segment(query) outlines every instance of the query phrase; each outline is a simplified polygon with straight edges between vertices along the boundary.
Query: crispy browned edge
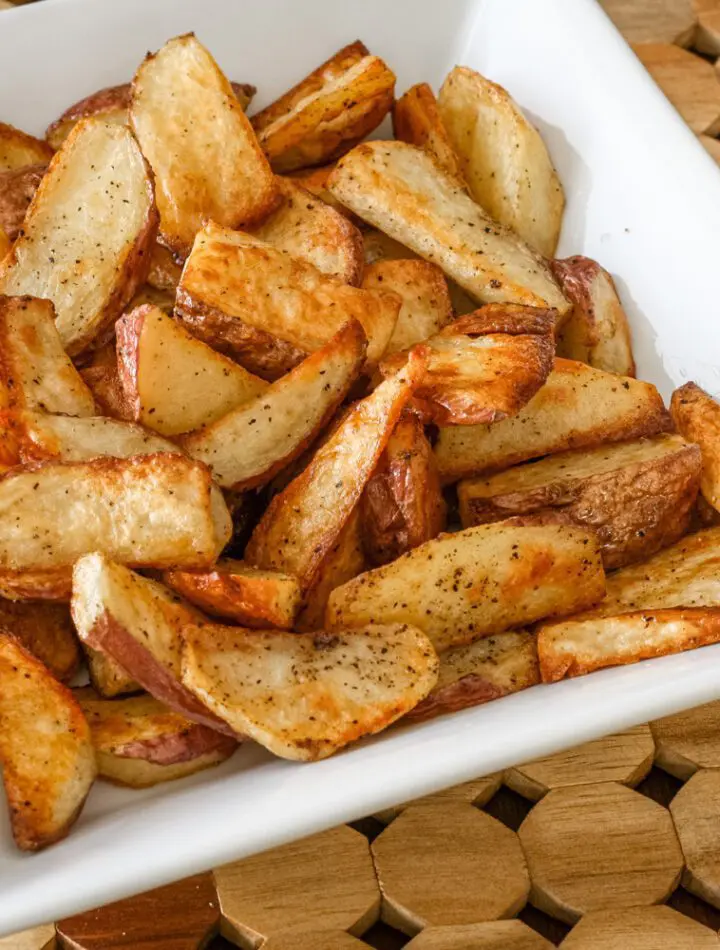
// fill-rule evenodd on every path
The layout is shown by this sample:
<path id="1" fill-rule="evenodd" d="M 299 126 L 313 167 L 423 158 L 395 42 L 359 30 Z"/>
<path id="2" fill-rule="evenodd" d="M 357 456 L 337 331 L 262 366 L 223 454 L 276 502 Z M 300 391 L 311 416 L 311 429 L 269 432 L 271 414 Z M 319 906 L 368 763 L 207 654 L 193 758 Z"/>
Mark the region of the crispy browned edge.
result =
<path id="1" fill-rule="evenodd" d="M 114 418 L 128 421 L 134 418 L 127 410 L 123 392 L 120 384 L 114 339 L 102 347 L 98 347 L 92 353 L 90 362 L 78 370 L 83 380 L 90 390 L 97 405 L 104 414 Z"/>
<path id="2" fill-rule="evenodd" d="M 0 570 L 0 596 L 12 601 L 34 600 L 64 602 L 69 602 L 72 590 L 72 572 L 71 567 L 34 571 L 12 571 Z"/>
<path id="3" fill-rule="evenodd" d="M 47 168 L 46 164 L 34 164 L 11 171 L 0 172 L 0 228 L 5 231 L 11 242 L 20 234 L 27 210 Z"/>
<path id="4" fill-rule="evenodd" d="M 81 657 L 79 644 L 68 609 L 64 605 L 48 603 L 18 602 L 0 598 L 0 628 L 4 628 L 16 638 L 27 651 L 35 656 L 62 683 L 71 679 L 79 669 Z"/>
<path id="5" fill-rule="evenodd" d="M 429 152 L 447 173 L 455 177 L 465 187 L 465 182 L 458 158 L 445 129 L 438 107 L 436 98 L 429 84 L 423 82 L 413 85 L 394 103 L 392 113 L 394 137 L 397 139 L 422 148 Z M 429 140 L 433 133 L 442 140 L 442 155 Z"/>
<path id="6" fill-rule="evenodd" d="M 29 146 L 44 152 L 47 162 L 53 157 L 53 149 L 51 145 L 13 126 L 8 123 L 0 122 L 0 140 L 4 136 L 12 137 L 21 140 Z"/>
<path id="7" fill-rule="evenodd" d="M 268 628 L 291 629 L 294 622 L 288 620 L 275 609 L 274 600 L 252 590 L 252 580 L 245 585 L 242 579 L 237 583 L 234 575 L 214 570 L 206 572 L 171 570 L 163 573 L 163 582 L 194 605 L 212 616 L 230 619 L 245 627 L 264 629 Z M 272 579 L 258 580 L 259 585 L 272 586 Z"/>

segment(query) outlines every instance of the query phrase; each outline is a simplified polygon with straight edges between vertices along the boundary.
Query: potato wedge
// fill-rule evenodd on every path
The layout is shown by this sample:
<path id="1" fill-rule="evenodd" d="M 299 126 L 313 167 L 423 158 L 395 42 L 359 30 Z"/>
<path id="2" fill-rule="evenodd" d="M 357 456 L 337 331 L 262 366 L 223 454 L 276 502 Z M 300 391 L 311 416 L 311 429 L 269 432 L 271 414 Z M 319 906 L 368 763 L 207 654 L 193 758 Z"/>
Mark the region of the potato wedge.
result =
<path id="1" fill-rule="evenodd" d="M 147 283 L 139 289 L 125 309 L 125 313 L 129 313 L 141 306 L 149 305 L 157 308 L 169 316 L 173 316 L 175 301 L 175 291 L 159 289 Z"/>
<path id="2" fill-rule="evenodd" d="M 96 412 L 93 396 L 65 352 L 54 321 L 54 309 L 51 301 L 28 297 L 0 297 L 0 407 L 36 409 L 52 413 L 62 413 L 72 416 L 90 416 Z"/>
<path id="3" fill-rule="evenodd" d="M 170 39 L 157 53 L 148 55 L 137 71 L 132 83 L 129 123 L 153 171 L 162 240 L 176 255 L 187 255 L 198 230 L 210 219 L 229 227 L 249 226 L 261 220 L 271 211 L 278 198 L 276 182 L 251 126 L 228 81 L 207 49 L 191 33 Z"/>
<path id="4" fill-rule="evenodd" d="M 506 470 L 490 477 L 466 480 L 457 484 L 462 524 L 466 527 L 498 521 L 517 515 L 523 516 L 559 512 L 571 523 L 596 531 L 600 543 L 605 569 L 611 570 L 646 558 L 675 541 L 686 532 L 699 485 L 701 466 L 700 449 L 677 435 L 662 434 L 650 438 L 570 451 Z"/>
<path id="5" fill-rule="evenodd" d="M 637 374 L 632 351 L 631 336 L 627 317 L 620 301 L 611 275 L 593 260 L 579 255 L 562 260 L 551 261 L 551 268 L 566 297 L 574 305 L 571 313 L 559 331 L 558 340 L 558 355 L 580 361 L 602 370 L 632 377 Z"/>
<path id="6" fill-rule="evenodd" d="M 716 510 L 720 510 L 720 405 L 708 394 L 694 383 L 690 382 L 675 391 L 671 397 L 670 411 L 675 427 L 687 439 L 698 444 L 702 454 L 702 466 L 701 489 L 703 498 Z"/>
<path id="7" fill-rule="evenodd" d="M 314 440 L 329 421 L 359 375 L 365 360 L 367 342 L 361 325 L 355 320 L 349 322 L 322 347 L 259 395 L 201 429 L 182 437 L 181 445 L 190 456 L 208 465 L 219 485 L 236 490 L 246 490 L 268 482 L 274 475 L 300 455 Z"/>
<path id="8" fill-rule="evenodd" d="M 118 784 L 141 788 L 184 777 L 226 760 L 237 748 L 237 740 L 189 720 L 168 708 L 151 696 L 145 695 L 110 701 L 99 696 L 92 689 L 84 688 L 73 691 L 89 724 L 100 776 Z"/>
<path id="9" fill-rule="evenodd" d="M 3 259 L 9 252 L 11 248 L 12 243 L 7 235 L 4 230 L 0 227 L 0 264 Z"/>
<path id="10" fill-rule="evenodd" d="M 135 308 L 116 323 L 116 346 L 120 388 L 123 395 L 125 414 L 163 435 L 172 436 L 210 424 L 241 404 L 247 403 L 264 392 L 268 384 L 191 335 L 184 327 L 155 307 L 148 304 Z"/>
<path id="11" fill-rule="evenodd" d="M 0 172 L 0 226 L 6 233 L 10 240 L 14 241 L 20 232 L 30 203 L 47 169 L 47 164 L 35 164 L 11 171 Z"/>
<path id="12" fill-rule="evenodd" d="M 421 148 L 428 152 L 445 172 L 457 179 L 460 184 L 465 185 L 461 163 L 445 128 L 440 113 L 437 100 L 430 86 L 426 83 L 420 83 L 410 87 L 393 105 L 393 131 L 396 139 Z"/>
<path id="13" fill-rule="evenodd" d="M 362 234 L 346 217 L 291 180 L 277 177 L 277 185 L 281 198 L 281 203 L 261 225 L 253 229 L 254 236 L 293 256 L 314 266 L 322 273 L 354 286 L 361 284 L 364 263 Z"/>
<path id="14" fill-rule="evenodd" d="M 420 419 L 412 413 L 406 413 L 398 422 L 374 472 L 366 486 L 361 504 L 364 547 L 371 565 L 380 565 L 392 561 L 419 545 L 436 537 L 445 528 L 446 506 L 441 492 L 435 459 Z"/>
<path id="15" fill-rule="evenodd" d="M 116 353 L 115 341 L 113 340 L 91 352 L 89 363 L 79 369 L 80 377 L 91 393 L 99 410 L 105 415 L 118 419 L 125 419 L 129 421 L 129 413 L 120 383 Z"/>
<path id="16" fill-rule="evenodd" d="M 441 714 L 475 706 L 530 687 L 540 682 L 536 635 L 523 630 L 503 632 L 441 653 L 438 681 L 428 696 L 406 715 L 405 720 L 422 721 Z"/>
<path id="17" fill-rule="evenodd" d="M 358 502 L 388 440 L 424 369 L 424 361 L 420 353 L 413 353 L 403 371 L 381 383 L 369 396 L 359 402 L 347 413 L 330 438 L 319 448 L 306 468 L 279 494 L 274 497 L 253 533 L 245 552 L 246 561 L 259 567 L 297 575 L 304 593 L 312 586 L 324 558 L 337 541 L 340 531 Z"/>
<path id="18" fill-rule="evenodd" d="M 479 303 L 515 303 L 555 309 L 562 318 L 570 308 L 543 259 L 511 231 L 498 224 L 423 150 L 403 142 L 372 141 L 358 146 L 340 161 L 328 181 L 329 190 L 361 218 L 440 267 Z"/>
<path id="19" fill-rule="evenodd" d="M 252 372 L 271 379 L 277 378 L 325 343 L 350 319 L 356 319 L 362 325 L 368 339 L 367 363 L 375 365 L 383 354 L 392 335 L 401 305 L 400 298 L 392 293 L 363 290 L 346 285 L 322 274 L 314 267 L 250 235 L 211 224 L 198 233 L 192 252 L 185 265 L 176 300 L 176 312 L 193 334 L 218 349 L 229 352 Z"/>
<path id="20" fill-rule="evenodd" d="M 363 273 L 362 285 L 363 289 L 392 291 L 400 296 L 402 303 L 393 333 L 386 349 L 386 355 L 398 352 L 426 339 L 439 331 L 454 318 L 453 308 L 446 280 L 440 268 L 424 260 L 381 260 L 367 267 Z"/>
<path id="21" fill-rule="evenodd" d="M 0 599 L 0 628 L 11 634 L 59 680 L 65 682 L 71 679 L 78 669 L 80 662 L 80 651 L 73 624 L 67 607 L 59 604 L 39 603 L 21 603 Z"/>
<path id="22" fill-rule="evenodd" d="M 378 126 L 391 107 L 396 76 L 379 57 L 374 56 L 358 41 L 342 49 L 286 93 L 251 119 L 261 145 L 275 170 L 283 172 L 332 161 L 344 153 Z"/>
<path id="23" fill-rule="evenodd" d="M 514 416 L 492 425 L 441 427 L 435 449 L 441 477 L 447 483 L 470 475 L 497 471 L 526 460 L 570 449 L 649 436 L 670 429 L 670 420 L 656 387 L 652 384 L 603 372 L 574 361 L 556 359 L 554 368 L 545 384 L 523 409 Z"/>
<path id="24" fill-rule="evenodd" d="M 82 644 L 87 664 L 90 681 L 98 695 L 110 699 L 118 696 L 140 692 L 142 687 L 125 671 L 123 667 L 108 655 L 92 648 L 86 644 Z"/>
<path id="25" fill-rule="evenodd" d="M 504 88 L 490 81 L 468 67 L 456 66 L 446 77 L 438 95 L 438 109 L 449 139 L 459 159 L 464 178 L 474 199 L 497 221 L 509 228 L 546 257 L 554 256 L 561 228 L 564 203 L 563 189 L 541 136 Z"/>
<path id="26" fill-rule="evenodd" d="M 171 252 L 156 240 L 151 251 L 151 261 L 147 279 L 148 285 L 160 291 L 168 291 L 174 295 L 181 276 L 182 268 L 175 260 Z"/>
<path id="27" fill-rule="evenodd" d="M 23 601 L 32 600 L 58 602 L 69 602 L 71 594 L 72 582 L 72 567 L 63 567 L 54 569 L 42 570 L 26 570 L 20 571 L 0 570 L 0 597 L 13 601 Z"/>
<path id="28" fill-rule="evenodd" d="M 8 124 L 0 122 L 0 172 L 12 171 L 30 165 L 47 164 L 53 156 L 53 148 L 47 143 L 28 134 Z"/>
<path id="29" fill-rule="evenodd" d="M 600 601 L 605 591 L 605 579 L 598 545 L 593 535 L 579 528 L 564 526 L 521 527 L 498 524 L 473 528 L 442 536 L 417 547 L 398 560 L 367 572 L 332 592 L 326 616 L 327 629 L 342 629 L 372 623 L 410 623 L 427 633 L 438 652 L 550 616 L 569 614 Z"/>
<path id="30" fill-rule="evenodd" d="M 327 180 L 336 165 L 332 163 L 327 165 L 314 168 L 306 168 L 287 173 L 287 177 L 333 208 L 354 223 L 359 220 L 352 212 L 343 205 L 328 191 L 326 186 Z"/>
<path id="31" fill-rule="evenodd" d="M 294 634 L 278 631 L 248 631 L 238 628 L 204 626 L 186 629 L 183 653 L 183 683 L 238 734 L 246 734 L 278 756 L 305 762 L 325 758 L 352 741 L 382 730 L 423 700 L 437 680 L 438 660 L 428 639 L 417 629 L 404 624 L 325 633 Z"/>
<path id="32" fill-rule="evenodd" d="M 47 571 L 70 566 L 78 557 L 90 551 L 101 551 L 133 566 L 206 568 L 212 565 L 231 535 L 231 520 L 219 489 L 213 485 L 208 468 L 180 455 L 165 453 L 125 459 L 102 458 L 84 462 L 50 462 L 27 466 L 0 477 L 0 571 Z"/>
<path id="33" fill-rule="evenodd" d="M 299 582 L 293 576 L 272 571 L 263 571 L 233 559 L 221 559 L 211 570 L 206 572 L 173 570 L 163 572 L 163 582 L 191 603 L 211 616 L 233 620 L 243 626 L 264 629 L 272 628 L 291 629 L 301 601 Z"/>
<path id="34" fill-rule="evenodd" d="M 547 379 L 553 367 L 555 348 L 554 332 L 556 312 L 509 304 L 490 304 L 456 320 L 426 341 L 429 357 L 426 374 L 414 397 L 414 406 L 427 421 L 440 425 L 472 425 L 495 422 L 517 413 L 538 391 Z M 395 371 L 406 357 L 406 353 L 398 353 L 383 360 L 380 369 L 383 374 Z"/>
<path id="35" fill-rule="evenodd" d="M 8 633 L 0 630 L 0 760 L 9 809 L 11 830 L 17 847 L 26 851 L 37 851 L 64 837 L 77 819 L 96 775 L 96 763 L 88 725 L 72 693 L 49 673 L 45 666 Z"/>
<path id="36" fill-rule="evenodd" d="M 0 292 L 11 295 L 30 295 L 50 299 L 55 306 L 57 328 L 66 351 L 73 357 L 88 347 L 112 323 L 146 277 L 157 225 L 151 177 L 138 146 L 129 130 L 94 118 L 80 121 L 54 158 L 32 201 L 23 226 L 23 232 L 0 267 Z"/>

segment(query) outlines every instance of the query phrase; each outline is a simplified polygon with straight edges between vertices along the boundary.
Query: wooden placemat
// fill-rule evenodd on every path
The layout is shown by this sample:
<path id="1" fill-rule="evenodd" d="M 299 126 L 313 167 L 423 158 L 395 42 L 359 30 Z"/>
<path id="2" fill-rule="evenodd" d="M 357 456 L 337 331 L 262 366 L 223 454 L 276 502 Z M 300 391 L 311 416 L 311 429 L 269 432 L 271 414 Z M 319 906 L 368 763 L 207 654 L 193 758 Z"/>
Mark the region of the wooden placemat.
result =
<path id="1" fill-rule="evenodd" d="M 395 950 L 541 950 L 560 945 L 566 950 L 720 950 L 720 703 L 715 703 L 451 789 L 419 801 L 116 904 L 0 940 L 0 950 L 228 950 L 233 947 L 273 950 Z M 601 0 L 648 69 L 710 153 L 720 162 L 720 0 Z M 10 0 L 0 0 L 0 11 L 14 5 Z"/>

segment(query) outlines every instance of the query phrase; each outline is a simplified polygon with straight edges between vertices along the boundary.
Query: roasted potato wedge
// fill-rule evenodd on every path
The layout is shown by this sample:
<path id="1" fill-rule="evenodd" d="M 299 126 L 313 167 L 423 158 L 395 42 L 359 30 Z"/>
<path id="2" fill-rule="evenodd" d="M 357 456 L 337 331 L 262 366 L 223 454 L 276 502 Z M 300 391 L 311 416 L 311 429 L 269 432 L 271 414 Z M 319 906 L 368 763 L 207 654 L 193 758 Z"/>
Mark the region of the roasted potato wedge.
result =
<path id="1" fill-rule="evenodd" d="M 557 310 L 562 318 L 570 308 L 543 259 L 516 235 L 493 220 L 452 177 L 442 170 L 425 151 L 403 142 L 372 141 L 358 146 L 340 161 L 328 181 L 328 190 L 361 218 L 440 267 L 479 303 L 516 303 Z"/>
<path id="2" fill-rule="evenodd" d="M 246 561 L 259 567 L 297 575 L 304 593 L 313 586 L 323 559 L 336 543 L 343 526 L 356 506 L 388 440 L 424 369 L 424 359 L 414 352 L 403 370 L 383 382 L 367 397 L 359 402 L 347 413 L 330 438 L 319 448 L 306 468 L 279 494 L 274 497 L 252 535 L 245 552 Z"/>
<path id="3" fill-rule="evenodd" d="M 174 295 L 181 276 L 182 268 L 175 260 L 171 252 L 157 240 L 151 251 L 151 262 L 147 277 L 147 284 L 156 290 L 168 292 Z"/>
<path id="4" fill-rule="evenodd" d="M 113 340 L 93 351 L 87 364 L 79 369 L 80 377 L 91 393 L 99 410 L 105 415 L 118 419 L 129 419 L 128 407 L 121 388 L 118 370 L 115 341 Z"/>
<path id="5" fill-rule="evenodd" d="M 72 567 L 63 567 L 54 569 L 42 570 L 26 570 L 20 571 L 0 570 L 0 597 L 13 601 L 26 601 L 30 600 L 60 602 L 69 602 L 71 594 L 72 580 Z"/>
<path id="6" fill-rule="evenodd" d="M 438 681 L 428 696 L 406 715 L 405 720 L 425 720 L 441 714 L 479 705 L 538 684 L 540 680 L 536 636 L 526 631 L 508 631 L 473 642 L 468 645 L 453 648 L 441 654 Z"/>
<path id="7" fill-rule="evenodd" d="M 627 317 L 620 301 L 611 275 L 591 259 L 579 255 L 562 260 L 551 261 L 550 266 L 564 293 L 573 306 L 571 313 L 559 331 L 558 342 L 558 355 L 581 361 L 602 370 L 632 377 L 637 374 L 632 351 L 631 336 Z"/>
<path id="8" fill-rule="evenodd" d="M 365 360 L 367 341 L 361 325 L 355 320 L 349 322 L 322 347 L 254 399 L 240 406 L 209 425 L 181 438 L 182 447 L 192 457 L 208 465 L 218 483 L 225 488 L 244 490 L 266 483 L 279 471 L 300 455 L 314 440 L 329 421 L 359 375 Z"/>
<path id="9" fill-rule="evenodd" d="M 119 381 L 126 415 L 166 436 L 172 436 L 210 424 L 238 406 L 254 399 L 266 390 L 267 384 L 193 336 L 181 325 L 150 304 L 133 309 L 116 323 L 116 346 Z"/>
<path id="10" fill-rule="evenodd" d="M 65 605 L 45 603 L 23 603 L 0 599 L 0 628 L 11 634 L 59 680 L 65 682 L 71 679 L 78 669 L 80 661 L 80 650 L 68 609 Z"/>
<path id="11" fill-rule="evenodd" d="M 414 397 L 414 405 L 427 421 L 440 425 L 472 425 L 494 422 L 516 414 L 539 391 L 553 368 L 555 347 L 554 336 L 555 312 L 509 304 L 491 304 L 458 319 L 426 341 L 429 357 L 425 376 Z M 406 353 L 399 353 L 383 360 L 380 368 L 383 374 L 395 371 L 406 357 Z"/>
<path id="12" fill-rule="evenodd" d="M 599 538 L 605 569 L 615 569 L 646 558 L 675 541 L 686 532 L 700 482 L 701 458 L 699 447 L 676 435 L 662 434 L 650 438 L 570 451 L 506 470 L 490 477 L 466 480 L 457 484 L 462 524 L 466 527 L 502 520 L 510 517 L 559 512 L 571 523 L 594 530 Z"/>
<path id="13" fill-rule="evenodd" d="M 118 696 L 140 692 L 142 687 L 125 671 L 123 667 L 108 655 L 92 648 L 86 644 L 82 644 L 87 664 L 90 681 L 98 695 L 107 698 L 114 698 Z"/>
<path id="14" fill-rule="evenodd" d="M 91 688 L 75 689 L 75 695 L 89 724 L 100 776 L 121 785 L 142 788 L 184 777 L 226 760 L 237 749 L 237 742 L 231 737 L 189 720 L 168 708 L 151 696 L 145 695 L 110 701 L 99 696 Z"/>
<path id="15" fill-rule="evenodd" d="M 228 81 L 207 49 L 191 33 L 169 40 L 157 53 L 148 55 L 135 74 L 132 85 L 130 108 L 130 125 L 153 171 L 162 240 L 175 254 L 186 256 L 198 231 L 208 219 L 229 227 L 249 226 L 260 221 L 271 211 L 278 199 L 277 184 L 248 120 Z"/>
<path id="16" fill-rule="evenodd" d="M 361 503 L 363 540 L 365 550 L 372 565 L 379 565 L 394 560 L 421 544 L 436 537 L 445 528 L 446 506 L 441 492 L 435 459 L 420 419 L 412 413 L 406 413 L 398 422 L 374 472 L 366 486 Z"/>
<path id="17" fill-rule="evenodd" d="M 526 460 L 570 449 L 649 436 L 670 429 L 670 419 L 656 387 L 652 384 L 603 372 L 574 361 L 558 359 L 545 384 L 522 410 L 514 416 L 491 425 L 442 427 L 435 448 L 441 477 L 447 483 L 470 475 L 497 471 Z"/>
<path id="18" fill-rule="evenodd" d="M 37 851 L 64 837 L 77 819 L 96 775 L 96 763 L 88 725 L 72 693 L 52 676 L 41 662 L 30 653 L 10 634 L 0 630 L 0 760 L 10 814 L 10 823 L 15 844 L 23 851 Z"/>
<path id="19" fill-rule="evenodd" d="M 426 83 L 420 83 L 411 87 L 393 105 L 393 130 L 396 139 L 421 148 L 430 154 L 445 172 L 457 179 L 460 184 L 465 184 L 461 163 L 445 128 L 441 117 L 436 98 L 430 86 Z"/>
<path id="20" fill-rule="evenodd" d="M 53 148 L 47 143 L 28 134 L 8 124 L 0 122 L 0 172 L 13 171 L 30 165 L 47 164 L 53 156 Z"/>
<path id="21" fill-rule="evenodd" d="M 438 660 L 428 639 L 418 629 L 404 625 L 370 626 L 360 630 L 298 634 L 275 631 L 246 631 L 241 628 L 203 626 L 184 630 L 183 683 L 238 734 L 245 734 L 282 758 L 305 761 L 321 759 L 365 735 L 377 733 L 414 707 L 431 690 L 437 679 Z"/>
<path id="22" fill-rule="evenodd" d="M 7 235 L 4 230 L 0 227 L 0 264 L 3 259 L 9 252 L 11 248 L 12 243 Z"/>
<path id="23" fill-rule="evenodd" d="M 290 370 L 307 355 L 326 343 L 348 319 L 356 319 L 362 325 L 368 339 L 367 363 L 375 365 L 385 351 L 396 324 L 401 302 L 395 294 L 358 289 L 321 274 L 316 268 L 248 234 L 219 227 L 211 224 L 198 233 L 192 252 L 186 263 L 177 293 L 176 312 L 193 334 L 214 347 L 229 352 L 252 372 L 272 380 Z"/>
<path id="24" fill-rule="evenodd" d="M 151 178 L 139 147 L 128 129 L 94 118 L 80 121 L 54 158 L 32 201 L 23 225 L 23 232 L 0 267 L 0 292 L 11 295 L 30 295 L 50 299 L 55 307 L 57 328 L 65 350 L 73 357 L 88 347 L 113 322 L 145 279 L 157 225 Z"/>
<path id="25" fill-rule="evenodd" d="M 490 81 L 468 67 L 456 66 L 446 77 L 438 97 L 438 109 L 452 147 L 458 156 L 463 176 L 473 197 L 493 219 L 510 229 L 546 257 L 553 257 L 557 246 L 565 202 L 561 184 L 541 136 L 504 88 Z"/>
<path id="26" fill-rule="evenodd" d="M 674 423 L 678 431 L 687 439 L 698 444 L 702 454 L 702 466 L 701 489 L 703 498 L 716 510 L 720 510 L 720 405 L 709 395 L 694 383 L 690 382 L 676 390 L 672 395 L 670 411 Z"/>
<path id="27" fill-rule="evenodd" d="M 0 172 L 0 226 L 6 233 L 11 241 L 15 240 L 21 230 L 30 203 L 47 169 L 47 164 L 37 164 L 10 171 Z"/>
<path id="28" fill-rule="evenodd" d="M 54 309 L 51 301 L 28 297 L 0 297 L 0 407 L 36 409 L 52 413 L 62 413 L 72 416 L 89 416 L 94 414 L 95 408 L 93 396 L 65 352 L 54 321 Z"/>
<path id="29" fill-rule="evenodd" d="M 337 53 L 277 100 L 254 116 L 252 122 L 261 145 L 275 170 L 283 172 L 332 161 L 344 153 L 378 126 L 389 110 L 393 100 L 395 76 L 380 58 L 371 55 L 361 42 L 355 42 Z"/>
<path id="30" fill-rule="evenodd" d="M 212 565 L 231 535 L 231 519 L 219 490 L 213 483 L 206 467 L 180 455 L 165 453 L 124 459 L 101 458 L 85 462 L 50 462 L 27 466 L 0 477 L 0 571 L 52 571 L 72 565 L 77 558 L 90 551 L 101 551 L 133 566 L 206 568 Z"/>
<path id="31" fill-rule="evenodd" d="M 599 547 L 592 533 L 570 526 L 521 527 L 495 524 L 444 535 L 417 547 L 398 560 L 365 573 L 335 590 L 330 596 L 326 619 L 327 629 L 342 629 L 372 623 L 410 623 L 427 633 L 438 652 L 547 617 L 568 614 L 599 602 L 606 589 Z"/>
<path id="32" fill-rule="evenodd" d="M 342 214 L 354 223 L 359 220 L 354 214 L 337 200 L 326 188 L 327 180 L 336 165 L 332 163 L 327 165 L 314 168 L 306 168 L 288 173 L 287 177 Z"/>

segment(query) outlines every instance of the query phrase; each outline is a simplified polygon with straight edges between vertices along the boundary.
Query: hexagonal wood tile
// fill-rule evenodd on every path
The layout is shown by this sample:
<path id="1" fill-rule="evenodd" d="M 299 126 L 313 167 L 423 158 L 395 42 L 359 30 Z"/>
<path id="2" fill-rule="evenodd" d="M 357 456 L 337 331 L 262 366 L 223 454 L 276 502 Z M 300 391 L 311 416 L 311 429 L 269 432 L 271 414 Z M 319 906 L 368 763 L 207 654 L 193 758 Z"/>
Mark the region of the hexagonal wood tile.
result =
<path id="1" fill-rule="evenodd" d="M 372 816 L 386 825 L 393 820 L 404 810 L 412 805 L 425 804 L 444 804 L 448 802 L 458 802 L 470 804 L 480 807 L 486 804 L 498 790 L 502 784 L 503 776 L 501 772 L 491 776 L 476 779 L 406 803 L 386 809 Z"/>
<path id="2" fill-rule="evenodd" d="M 635 52 L 669 100 L 694 132 L 713 135 L 720 131 L 720 83 L 712 65 L 697 55 L 670 44 L 660 43 L 639 43 L 632 46 Z"/>
<path id="3" fill-rule="evenodd" d="M 599 0 L 602 6 L 629 42 L 647 42 L 676 43 L 684 46 L 689 45 L 695 32 L 696 16 L 691 0 Z"/>
<path id="4" fill-rule="evenodd" d="M 670 809 L 680 841 L 686 864 L 682 882 L 686 888 L 714 906 L 720 908 L 720 770 L 704 770 L 696 773 L 679 791 L 670 804 Z"/>
<path id="5" fill-rule="evenodd" d="M 56 950 L 57 945 L 55 925 L 49 924 L 4 937 L 0 937 L 0 950 Z"/>
<path id="6" fill-rule="evenodd" d="M 405 950 L 552 950 L 553 945 L 519 920 L 506 920 L 466 926 L 427 928 L 408 943 Z"/>
<path id="7" fill-rule="evenodd" d="M 332 931 L 292 932 L 279 935 L 271 938 L 262 945 L 262 950 L 368 950 L 366 944 L 345 932 L 336 930 Z"/>
<path id="8" fill-rule="evenodd" d="M 661 768 L 685 781 L 700 768 L 720 768 L 720 701 L 712 703 L 652 722 L 650 726 L 656 743 L 656 762 Z"/>
<path id="9" fill-rule="evenodd" d="M 720 944 L 715 932 L 691 919 L 665 906 L 610 910 L 588 914 L 574 928 L 562 943 L 562 950 L 718 950 Z"/>

